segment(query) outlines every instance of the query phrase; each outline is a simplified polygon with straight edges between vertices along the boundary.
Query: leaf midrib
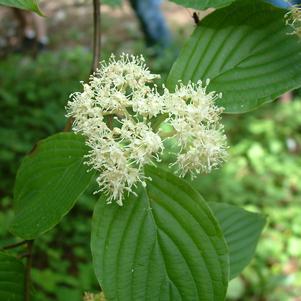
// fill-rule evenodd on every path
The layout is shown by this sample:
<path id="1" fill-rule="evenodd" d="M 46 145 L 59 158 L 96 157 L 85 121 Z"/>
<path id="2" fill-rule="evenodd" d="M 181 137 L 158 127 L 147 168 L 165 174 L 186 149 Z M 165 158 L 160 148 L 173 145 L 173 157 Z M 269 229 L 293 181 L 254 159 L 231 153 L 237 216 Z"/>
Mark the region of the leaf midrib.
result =
<path id="1" fill-rule="evenodd" d="M 149 213 L 152 220 L 153 224 L 155 228 L 156 237 L 155 238 L 155 244 L 159 245 L 158 246 L 158 249 L 163 259 L 164 257 L 159 240 L 158 226 L 157 225 L 152 209 L 148 211 L 151 213 Z M 182 299 L 183 300 L 184 300 L 182 295 L 178 288 L 177 287 L 173 282 L 171 279 L 166 267 L 166 262 L 167 261 L 163 260 L 164 264 L 165 275 L 166 275 L 168 283 L 176 288 L 178 292 Z M 143 187 L 143 189 L 147 197 L 146 200 L 147 204 L 151 209 L 151 199 L 154 203 L 154 200 L 152 200 L 149 194 L 147 187 Z M 155 249 L 155 246 L 154 247 Z"/>

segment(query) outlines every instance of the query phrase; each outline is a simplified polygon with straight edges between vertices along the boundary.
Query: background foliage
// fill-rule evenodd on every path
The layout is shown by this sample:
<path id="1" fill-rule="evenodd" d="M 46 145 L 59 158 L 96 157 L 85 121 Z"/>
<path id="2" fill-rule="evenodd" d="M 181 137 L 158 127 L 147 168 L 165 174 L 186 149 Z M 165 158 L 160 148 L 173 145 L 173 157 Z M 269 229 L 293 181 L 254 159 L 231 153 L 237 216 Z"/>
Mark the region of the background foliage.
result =
<path id="1" fill-rule="evenodd" d="M 301 196 L 300 172 L 301 128 L 301 102 L 297 97 L 292 103 L 272 103 L 253 113 L 240 116 L 226 116 L 224 120 L 231 147 L 231 157 L 222 169 L 202 178 L 202 184 L 198 184 L 198 191 L 209 196 L 208 200 L 214 202 L 223 201 L 241 206 L 254 211 L 262 211 L 268 216 L 269 222 L 256 252 L 256 257 L 242 275 L 231 283 L 229 292 L 230 300 L 239 300 L 243 296 L 243 300 L 290 301 L 300 296 L 301 275 L 300 271 L 301 217 L 301 208 L 299 200 Z M 11 129 L 2 125 L 1 132 L 1 141 L 8 143 L 1 152 L 2 170 L 1 179 L 2 191 L 0 225 L 1 246 L 13 241 L 7 231 L 8 225 L 12 218 L 11 201 L 11 194 L 8 189 L 13 184 L 12 177 L 23 154 L 30 149 L 37 136 L 41 138 L 60 129 L 64 123 L 64 103 L 67 95 L 74 87 L 78 87 L 77 79 L 71 80 L 75 75 L 81 73 L 86 65 L 87 55 L 82 49 L 58 53 L 58 58 L 65 57 L 65 63 L 78 62 L 70 65 L 69 74 L 63 69 L 57 74 L 55 60 L 52 68 L 48 67 L 43 79 L 48 85 L 41 85 L 40 91 L 33 88 L 39 83 L 40 77 L 36 77 L 34 72 L 27 72 L 29 67 L 39 70 L 40 62 L 52 56 L 48 53 L 41 55 L 37 61 L 29 61 L 20 65 L 22 61 L 21 57 L 12 57 L 8 59 L 20 64 L 19 82 L 32 83 L 33 89 L 14 90 L 13 82 L 5 79 L 11 76 L 9 72 L 2 76 L 0 81 L 5 84 L 5 91 L 12 95 L 6 99 L 19 99 L 17 92 L 27 96 L 16 106 L 1 102 L 2 108 L 8 114 L 3 116 L 13 116 L 16 109 L 22 112 L 28 112 L 41 117 L 37 120 L 20 113 L 19 118 L 15 118 L 17 126 Z M 97 291 L 98 285 L 92 267 L 89 247 L 90 227 L 90 218 L 96 201 L 85 193 L 75 207 L 59 226 L 37 240 L 36 244 L 33 277 L 37 287 L 37 300 L 79 300 L 84 291 Z M 28 94 L 37 97 L 38 92 L 58 96 L 52 110 L 44 110 L 52 107 L 47 98 L 36 99 L 37 108 L 31 110 L 32 102 L 28 101 Z M 57 78 L 54 78 L 52 72 L 71 84 L 62 85 L 61 89 L 57 89 Z M 0 70 L 7 65 L 9 61 L 0 62 Z M 32 120 L 42 126 L 36 127 L 31 125 Z M 10 141 L 8 131 L 15 140 Z M 27 82 L 29 74 L 34 78 Z M 46 120 L 54 120 L 50 124 Z M 11 177 L 7 176 L 9 170 Z"/>
<path id="2" fill-rule="evenodd" d="M 301 277 L 300 271 L 301 215 L 300 197 L 301 193 L 300 175 L 301 125 L 301 102 L 297 97 L 293 102 L 269 104 L 255 112 L 240 116 L 226 116 L 224 120 L 231 145 L 229 162 L 220 170 L 208 176 L 202 176 L 202 182 L 195 181 L 199 190 L 211 202 L 225 202 L 242 206 L 253 211 L 263 211 L 269 217 L 269 223 L 260 242 L 255 259 L 240 277 L 230 283 L 229 300 L 284 301 L 298 300 L 300 295 Z M 65 123 L 64 106 L 71 92 L 80 89 L 79 79 L 85 79 L 89 70 L 90 60 L 89 52 L 82 48 L 71 48 L 41 54 L 35 59 L 13 55 L 8 56 L 0 62 L 0 93 L 1 119 L 0 138 L 2 150 L 0 154 L 1 167 L 0 236 L 0 247 L 12 241 L 11 235 L 8 234 L 7 227 L 12 218 L 11 195 L 14 176 L 21 159 L 36 141 L 62 129 Z M 98 285 L 92 268 L 89 244 L 90 234 L 90 219 L 96 200 L 89 194 L 84 194 L 75 207 L 59 226 L 40 238 L 36 242 L 33 277 L 36 288 L 36 300 L 81 300 L 84 291 L 98 291 Z M 153 59 L 152 68 L 164 75 L 169 68 L 168 62 L 172 61 L 171 54 L 165 65 Z M 141 52 L 141 42 L 131 46 L 136 52 Z M 111 41 L 108 49 L 115 47 Z M 11 66 L 18 66 L 18 72 Z M 94 190 L 91 186 L 90 192 Z"/>

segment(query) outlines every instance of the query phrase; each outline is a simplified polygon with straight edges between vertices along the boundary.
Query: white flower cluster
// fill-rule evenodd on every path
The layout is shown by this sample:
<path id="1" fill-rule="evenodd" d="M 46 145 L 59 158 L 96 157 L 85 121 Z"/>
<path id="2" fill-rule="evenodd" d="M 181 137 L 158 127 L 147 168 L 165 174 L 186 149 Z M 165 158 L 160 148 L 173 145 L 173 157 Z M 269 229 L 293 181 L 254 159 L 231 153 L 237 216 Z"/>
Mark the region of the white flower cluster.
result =
<path id="1" fill-rule="evenodd" d="M 83 301 L 106 301 L 103 292 L 97 294 L 89 293 L 90 292 L 86 292 L 84 293 L 84 297 Z"/>
<path id="2" fill-rule="evenodd" d="M 214 102 L 222 96 L 213 92 L 207 93 L 206 89 L 209 84 L 209 79 L 204 87 L 199 80 L 196 84 L 192 83 L 185 85 L 181 83 L 176 87 L 175 92 L 172 93 L 165 89 L 164 96 L 166 111 L 169 115 L 168 121 L 173 127 L 175 131 L 175 135 L 181 148 L 181 150 L 177 157 L 177 161 L 174 163 L 178 165 L 180 176 L 185 176 L 188 172 L 193 178 L 195 174 L 204 173 L 209 173 L 213 169 L 219 166 L 225 159 L 227 155 L 227 145 L 223 127 L 219 122 L 223 109 L 214 105 Z"/>
<path id="3" fill-rule="evenodd" d="M 292 5 L 288 13 L 287 12 L 285 16 L 286 20 L 286 24 L 292 28 L 292 30 L 291 34 L 295 34 L 301 37 L 301 9 L 300 5 Z"/>
<path id="4" fill-rule="evenodd" d="M 180 83 L 174 92 L 170 92 L 167 88 L 163 87 L 163 93 L 158 93 L 156 85 L 151 85 L 159 76 L 151 73 L 145 65 L 143 57 L 131 56 L 123 54 L 118 61 L 112 55 L 108 64 L 102 62 L 96 73 L 92 75 L 88 84 L 83 84 L 84 91 L 72 94 L 67 106 L 67 117 L 73 118 L 73 132 L 83 134 L 86 138 L 86 143 L 90 148 L 86 163 L 99 172 L 97 180 L 101 191 L 108 195 L 107 202 L 115 201 L 121 206 L 126 192 L 133 192 L 133 188 L 139 182 L 146 186 L 143 167 L 155 161 L 160 161 L 160 155 L 164 149 L 160 131 L 155 131 L 151 125 L 151 121 L 154 117 L 163 114 L 167 117 L 166 121 L 170 123 L 174 129 L 172 136 L 178 139 L 180 150 L 175 163 L 178 167 L 180 176 L 203 172 L 209 172 L 223 162 L 226 156 L 226 140 L 222 126 L 219 122 L 222 109 L 214 105 L 215 100 L 221 96 L 212 92 L 206 93 L 207 82 L 204 88 L 201 81 L 195 84 L 191 83 L 187 85 Z"/>

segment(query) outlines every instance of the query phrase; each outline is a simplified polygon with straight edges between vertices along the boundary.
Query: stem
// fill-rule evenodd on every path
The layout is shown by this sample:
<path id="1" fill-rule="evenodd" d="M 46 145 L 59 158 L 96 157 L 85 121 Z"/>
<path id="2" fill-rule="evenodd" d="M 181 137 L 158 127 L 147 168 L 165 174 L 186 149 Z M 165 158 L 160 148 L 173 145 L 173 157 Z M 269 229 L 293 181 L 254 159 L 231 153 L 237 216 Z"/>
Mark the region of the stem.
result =
<path id="1" fill-rule="evenodd" d="M 100 5 L 100 0 L 93 0 L 93 57 L 91 69 L 91 74 L 93 74 L 96 70 L 98 66 L 100 59 L 101 39 L 101 31 L 100 33 L 101 28 L 101 24 Z"/>
<path id="2" fill-rule="evenodd" d="M 108 118 L 108 125 L 109 129 L 111 129 L 112 131 L 113 127 L 113 117 L 111 114 Z"/>
<path id="3" fill-rule="evenodd" d="M 8 245 L 3 247 L 2 250 L 6 250 L 11 249 L 18 247 L 27 243 L 27 241 L 22 241 L 20 242 Z"/>
<path id="4" fill-rule="evenodd" d="M 28 252 L 27 261 L 25 269 L 25 286 L 24 297 L 24 301 L 30 301 L 31 297 L 31 274 L 32 262 L 33 252 L 32 254 L 33 248 L 33 240 L 29 240 L 28 242 L 27 240 L 27 246 Z"/>
<path id="5" fill-rule="evenodd" d="M 174 130 L 167 132 L 160 132 L 160 134 L 159 134 L 161 138 L 165 139 L 171 137 L 173 137 L 177 132 Z"/>
<path id="6" fill-rule="evenodd" d="M 69 117 L 66 123 L 64 130 L 64 132 L 69 132 L 72 128 L 72 127 L 74 120 L 72 117 Z"/>
<path id="7" fill-rule="evenodd" d="M 100 7 L 101 1 L 99 0 L 93 0 L 93 51 L 93 55 L 90 74 L 93 74 L 97 69 L 100 60 L 101 52 L 101 12 Z M 65 132 L 67 132 L 71 130 L 74 119 L 70 117 L 69 117 L 65 126 L 64 131 Z"/>
<path id="8" fill-rule="evenodd" d="M 128 111 L 129 110 L 125 109 L 124 114 L 124 116 L 135 123 L 136 123 L 132 116 Z"/>
<path id="9" fill-rule="evenodd" d="M 22 259 L 30 256 L 30 253 L 26 252 L 28 253 L 24 253 L 17 256 L 17 259 Z"/>
<path id="10" fill-rule="evenodd" d="M 160 126 L 164 120 L 168 118 L 168 114 L 166 113 L 164 114 L 162 114 L 154 118 L 151 123 L 152 123 L 152 127 L 155 132 L 157 132 Z"/>

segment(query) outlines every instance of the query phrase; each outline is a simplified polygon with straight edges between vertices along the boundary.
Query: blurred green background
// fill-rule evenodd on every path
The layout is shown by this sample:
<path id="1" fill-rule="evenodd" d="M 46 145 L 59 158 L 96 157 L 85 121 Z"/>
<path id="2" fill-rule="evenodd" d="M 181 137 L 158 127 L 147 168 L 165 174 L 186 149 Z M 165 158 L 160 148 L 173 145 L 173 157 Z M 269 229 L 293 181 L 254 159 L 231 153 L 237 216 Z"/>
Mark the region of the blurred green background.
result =
<path id="1" fill-rule="evenodd" d="M 250 265 L 240 277 L 231 282 L 228 294 L 228 300 L 257 301 L 300 301 L 301 291 L 301 155 L 301 101 L 296 90 L 292 101 L 285 102 L 277 101 L 252 112 L 242 115 L 223 116 L 230 147 L 230 156 L 228 162 L 221 169 L 210 174 L 201 176 L 195 180 L 195 185 L 208 201 L 226 202 L 238 205 L 250 210 L 262 212 L 268 216 L 269 223 L 262 236 L 255 257 Z M 3 51 L 0 61 L 0 159 L 1 163 L 0 184 L 0 248 L 16 240 L 6 231 L 13 215 L 12 208 L 12 197 L 14 178 L 22 158 L 38 140 L 63 129 L 66 121 L 64 108 L 70 94 L 81 89 L 79 81 L 88 79 L 91 59 L 90 49 L 91 19 L 87 19 L 90 7 L 83 1 L 53 1 L 58 5 L 52 8 L 51 18 L 47 21 L 50 33 L 50 48 L 34 57 L 23 53 L 15 54 L 11 51 Z M 90 220 L 95 200 L 89 192 L 81 197 L 77 204 L 58 226 L 35 242 L 33 277 L 37 300 L 80 301 L 85 291 L 95 292 L 99 290 L 92 266 L 89 246 L 90 232 Z M 102 58 L 107 58 L 111 52 L 128 52 L 149 54 L 148 61 L 153 71 L 161 74 L 164 80 L 174 59 L 174 50 L 168 51 L 161 57 L 154 58 L 145 47 L 136 21 L 131 14 L 127 5 L 117 9 L 104 8 L 102 24 L 103 36 Z M 193 27 L 190 11 L 173 5 L 164 7 L 169 22 L 173 30 L 176 47 L 180 48 L 182 42 Z M 4 29 L 11 20 L 4 14 L 0 24 Z M 65 3 L 66 7 L 61 8 L 60 3 Z"/>

